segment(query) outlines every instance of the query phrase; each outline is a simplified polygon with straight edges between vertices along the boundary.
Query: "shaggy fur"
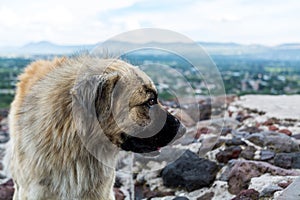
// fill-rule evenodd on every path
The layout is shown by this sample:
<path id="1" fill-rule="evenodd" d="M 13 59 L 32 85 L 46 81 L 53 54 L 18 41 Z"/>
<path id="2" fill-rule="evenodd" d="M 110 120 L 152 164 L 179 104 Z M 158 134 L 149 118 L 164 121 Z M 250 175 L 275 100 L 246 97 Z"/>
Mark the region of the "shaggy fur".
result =
<path id="1" fill-rule="evenodd" d="M 172 131 L 176 134 L 179 126 L 178 120 L 168 117 L 168 123 L 172 123 L 172 126 L 164 125 L 165 130 L 172 133 L 172 138 L 167 138 L 163 132 L 151 140 L 150 138 L 143 145 L 137 144 L 137 141 L 143 143 L 141 139 L 137 140 L 133 137 L 126 136 L 125 132 L 134 133 L 137 129 L 132 122 L 142 127 L 150 123 L 149 108 L 145 103 L 150 99 L 157 98 L 156 90 L 151 80 L 141 71 L 125 62 L 119 60 L 94 58 L 87 56 L 69 59 L 63 58 L 52 61 L 37 61 L 28 66 L 19 78 L 16 95 L 11 107 L 10 116 L 11 145 L 10 166 L 10 171 L 14 180 L 15 188 L 14 200 L 23 199 L 33 200 L 38 199 L 73 199 L 92 200 L 96 199 L 105 200 L 114 199 L 113 188 L 115 173 L 114 168 L 119 148 L 127 141 L 125 150 L 141 151 L 142 147 L 155 146 L 148 151 L 161 147 L 153 145 L 153 141 L 164 140 L 159 145 L 165 145 L 174 138 Z M 111 93 L 115 87 L 119 90 L 115 93 Z"/>

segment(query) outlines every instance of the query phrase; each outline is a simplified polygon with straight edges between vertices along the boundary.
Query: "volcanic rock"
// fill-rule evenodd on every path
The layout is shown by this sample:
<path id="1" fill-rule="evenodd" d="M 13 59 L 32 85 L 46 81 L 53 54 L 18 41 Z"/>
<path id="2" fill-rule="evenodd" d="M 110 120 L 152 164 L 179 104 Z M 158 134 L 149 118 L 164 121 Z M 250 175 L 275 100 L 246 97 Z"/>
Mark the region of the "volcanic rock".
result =
<path id="1" fill-rule="evenodd" d="M 211 185 L 215 179 L 216 175 L 218 171 L 218 166 L 216 163 L 206 159 L 198 157 L 198 155 L 188 150 L 181 156 L 181 157 L 174 162 L 168 165 L 162 170 L 161 174 L 163 181 L 164 185 L 168 187 L 176 187 L 183 188 L 188 191 L 192 191 L 204 187 Z"/>
<path id="2" fill-rule="evenodd" d="M 288 169 L 293 168 L 300 169 L 300 152 L 297 152 L 293 153 L 279 153 L 275 156 L 274 161 L 274 165 L 284 168 Z"/>
<path id="3" fill-rule="evenodd" d="M 242 152 L 242 148 L 239 146 L 231 146 L 227 148 L 223 151 L 221 151 L 216 154 L 216 159 L 219 161 L 217 162 L 224 163 L 228 163 L 229 160 L 238 158 L 241 152 Z"/>
<path id="4" fill-rule="evenodd" d="M 273 175 L 281 175 L 283 176 L 288 175 L 295 176 L 300 174 L 299 172 L 291 170 L 288 170 L 277 167 L 265 162 L 257 161 L 236 160 L 230 164 L 232 165 L 232 166 L 229 171 L 226 172 L 228 177 L 229 191 L 233 194 L 238 194 L 241 190 L 246 189 L 247 189 L 249 185 L 249 181 L 254 177 L 257 177 L 265 173 L 269 173 Z"/>
<path id="5" fill-rule="evenodd" d="M 253 160 L 255 155 L 256 150 L 255 147 L 251 146 L 247 146 L 241 153 L 240 155 L 241 157 L 246 159 L 249 160 Z"/>
<path id="6" fill-rule="evenodd" d="M 243 190 L 234 198 L 231 200 L 258 200 L 259 198 L 259 192 L 253 189 L 249 189 L 247 190 Z"/>
<path id="7" fill-rule="evenodd" d="M 292 152 L 300 151 L 298 143 L 292 138 L 284 134 L 268 131 L 265 132 L 250 134 L 246 139 L 259 146 L 264 147 L 266 146 L 268 149 L 278 153 L 285 152 L 287 153 Z"/>

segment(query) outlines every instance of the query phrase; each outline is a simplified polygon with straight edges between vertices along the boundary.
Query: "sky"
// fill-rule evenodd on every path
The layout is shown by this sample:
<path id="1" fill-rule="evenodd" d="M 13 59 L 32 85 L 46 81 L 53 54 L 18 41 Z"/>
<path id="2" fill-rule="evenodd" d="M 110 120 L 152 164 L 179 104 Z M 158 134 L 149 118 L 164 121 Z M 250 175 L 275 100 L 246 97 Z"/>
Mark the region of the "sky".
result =
<path id="1" fill-rule="evenodd" d="M 172 30 L 185 35 L 194 41 L 213 42 L 232 42 L 244 44 L 251 44 L 276 45 L 283 43 L 300 43 L 300 0 L 294 0 L 178 0 L 85 0 L 79 1 L 69 0 L 0 0 L 0 46 L 21 46 L 30 42 L 47 41 L 64 45 L 91 44 L 103 41 L 123 32 L 141 28 L 160 28 Z"/>

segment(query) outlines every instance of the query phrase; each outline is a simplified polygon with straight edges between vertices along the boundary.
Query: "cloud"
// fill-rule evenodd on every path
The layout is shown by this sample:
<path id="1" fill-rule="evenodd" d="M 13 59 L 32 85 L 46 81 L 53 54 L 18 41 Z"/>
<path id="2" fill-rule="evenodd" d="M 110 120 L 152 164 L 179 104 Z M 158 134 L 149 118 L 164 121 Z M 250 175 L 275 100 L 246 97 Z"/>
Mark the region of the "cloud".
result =
<path id="1" fill-rule="evenodd" d="M 33 41 L 47 40 L 63 44 L 95 43 L 109 38 L 119 33 L 138 28 L 149 27 L 170 29 L 186 35 L 195 40 L 206 41 L 252 43 L 275 44 L 286 42 L 300 42 L 300 28 L 298 25 L 300 2 L 296 0 L 278 1 L 280 0 L 268 1 L 232 0 L 189 0 L 185 1 L 177 0 L 154 1 L 146 0 L 116 0 L 112 1 L 100 0 L 70 1 L 72 0 L 47 0 L 43 1 L 35 0 L 29 0 L 25 1 L 17 0 L 1 0 L 0 9 L 0 46 L 9 45 L 18 45 Z"/>
<path id="2" fill-rule="evenodd" d="M 98 0 L 73 1 L 69 0 L 64 0 L 40 1 L 36 0 L 20 1 L 15 0 L 9 1 L 4 0 L 0 5 L 0 44 L 26 43 L 30 41 L 47 40 L 51 40 L 63 43 L 72 43 L 95 42 L 98 40 L 103 39 L 113 33 L 119 33 L 106 23 L 107 19 L 102 19 L 98 17 L 100 15 L 111 10 L 120 9 L 128 7 L 141 0 L 116 0 L 112 1 Z M 98 37 L 96 33 L 100 33 Z M 93 39 L 89 38 L 93 35 Z"/>

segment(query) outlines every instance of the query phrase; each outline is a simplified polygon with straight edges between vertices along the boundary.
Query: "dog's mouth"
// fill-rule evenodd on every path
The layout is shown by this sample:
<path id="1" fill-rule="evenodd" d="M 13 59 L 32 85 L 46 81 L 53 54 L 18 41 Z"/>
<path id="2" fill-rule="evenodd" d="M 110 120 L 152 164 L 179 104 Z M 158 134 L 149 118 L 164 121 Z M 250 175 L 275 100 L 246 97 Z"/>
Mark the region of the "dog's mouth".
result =
<path id="1" fill-rule="evenodd" d="M 156 151 L 158 151 L 163 147 L 167 145 L 172 141 L 174 141 L 179 138 L 184 134 L 186 130 L 184 126 L 182 125 L 181 124 L 179 120 L 169 113 L 167 113 L 167 116 L 166 121 L 162 129 L 156 134 L 150 137 L 145 138 L 139 137 L 138 136 L 143 136 L 143 133 L 141 133 L 137 134 L 137 136 L 133 136 L 125 133 L 121 133 L 122 144 L 120 145 L 121 149 L 125 150 L 126 151 L 131 151 L 137 153 L 148 153 Z"/>

